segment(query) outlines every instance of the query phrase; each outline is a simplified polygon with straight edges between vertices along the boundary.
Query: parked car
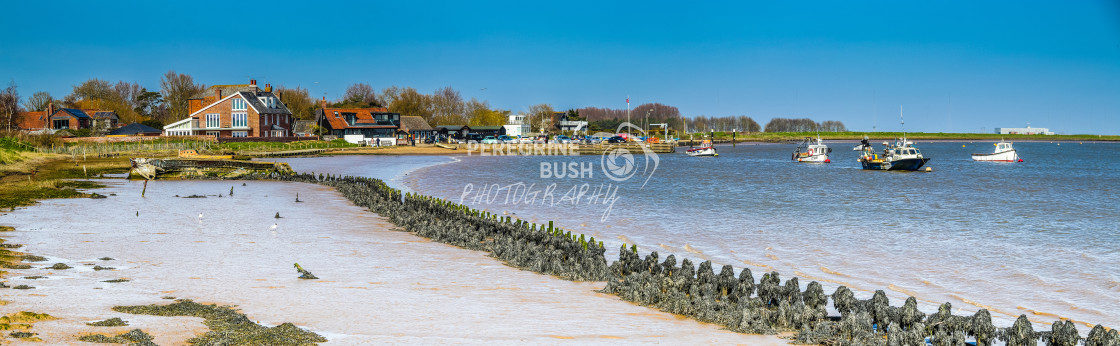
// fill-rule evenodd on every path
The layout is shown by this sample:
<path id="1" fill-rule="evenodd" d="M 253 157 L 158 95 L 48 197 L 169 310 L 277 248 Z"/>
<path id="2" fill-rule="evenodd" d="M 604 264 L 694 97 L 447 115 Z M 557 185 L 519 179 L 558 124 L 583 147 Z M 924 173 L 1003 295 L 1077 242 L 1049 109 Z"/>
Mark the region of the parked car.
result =
<path id="1" fill-rule="evenodd" d="M 466 136 L 465 141 L 467 143 L 481 143 L 483 139 L 484 139 L 482 135 L 474 133 L 471 133 Z"/>
<path id="2" fill-rule="evenodd" d="M 498 139 L 496 137 L 492 136 L 487 136 L 481 140 L 482 145 L 483 144 L 496 144 L 500 143 Z"/>
<path id="3" fill-rule="evenodd" d="M 571 140 L 568 136 L 564 135 L 558 135 L 554 138 L 556 142 L 562 144 L 569 144 L 573 142 Z"/>
<path id="4" fill-rule="evenodd" d="M 502 143 L 509 144 L 515 144 L 519 141 L 507 135 L 501 135 L 496 138 Z"/>
<path id="5" fill-rule="evenodd" d="M 625 138 L 620 136 L 614 136 L 609 138 L 606 142 L 609 143 L 625 143 L 627 142 Z"/>
<path id="6" fill-rule="evenodd" d="M 520 144 L 530 144 L 534 143 L 534 140 L 532 138 L 528 137 L 520 137 L 519 136 L 518 141 Z"/>
<path id="7" fill-rule="evenodd" d="M 540 144 L 544 144 L 548 143 L 548 137 L 544 135 L 538 135 L 534 140 L 534 142 Z"/>

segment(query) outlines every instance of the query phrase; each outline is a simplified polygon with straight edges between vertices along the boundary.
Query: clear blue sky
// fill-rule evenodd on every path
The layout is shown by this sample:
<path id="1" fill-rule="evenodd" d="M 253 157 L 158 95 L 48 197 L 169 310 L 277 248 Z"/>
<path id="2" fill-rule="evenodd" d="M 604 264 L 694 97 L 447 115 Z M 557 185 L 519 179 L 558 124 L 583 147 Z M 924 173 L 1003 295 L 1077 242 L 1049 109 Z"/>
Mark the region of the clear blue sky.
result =
<path id="1" fill-rule="evenodd" d="M 44 90 L 59 98 L 88 78 L 133 81 L 157 90 L 160 74 L 173 69 L 208 85 L 242 83 L 252 77 L 266 84 L 308 87 L 313 96 L 335 99 L 353 82 L 366 82 L 378 89 L 389 85 L 412 86 L 425 93 L 450 84 L 464 95 L 490 101 L 493 107 L 520 111 L 535 103 L 549 103 L 559 110 L 587 106 L 624 108 L 627 94 L 633 103 L 659 102 L 679 107 L 685 116 L 750 115 L 763 124 L 772 117 L 806 116 L 815 120 L 840 120 L 854 130 L 898 130 L 899 104 L 905 108 L 907 130 L 967 132 L 1030 125 L 1067 133 L 1120 134 L 1120 1 L 944 1 L 712 2 L 648 1 L 629 3 L 603 1 L 511 2 L 408 1 L 335 3 L 326 1 L 196 2 L 131 1 L 119 2 L 18 1 L 6 4 L 0 33 L 0 81 L 15 80 L 23 97 Z"/>

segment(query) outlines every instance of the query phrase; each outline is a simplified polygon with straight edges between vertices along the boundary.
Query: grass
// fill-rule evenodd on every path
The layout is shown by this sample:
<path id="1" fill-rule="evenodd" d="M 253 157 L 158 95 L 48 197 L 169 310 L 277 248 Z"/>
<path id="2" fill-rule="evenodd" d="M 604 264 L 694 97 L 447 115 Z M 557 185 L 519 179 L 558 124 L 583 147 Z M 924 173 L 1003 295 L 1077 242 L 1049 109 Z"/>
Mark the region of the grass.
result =
<path id="1" fill-rule="evenodd" d="M 328 341 L 322 336 L 287 323 L 271 328 L 262 326 L 251 321 L 243 314 L 228 306 L 219 306 L 212 304 L 201 304 L 185 299 L 166 305 L 116 306 L 112 310 L 124 313 L 163 316 L 188 316 L 204 318 L 204 323 L 211 331 L 186 341 L 191 344 L 202 345 L 305 345 Z"/>

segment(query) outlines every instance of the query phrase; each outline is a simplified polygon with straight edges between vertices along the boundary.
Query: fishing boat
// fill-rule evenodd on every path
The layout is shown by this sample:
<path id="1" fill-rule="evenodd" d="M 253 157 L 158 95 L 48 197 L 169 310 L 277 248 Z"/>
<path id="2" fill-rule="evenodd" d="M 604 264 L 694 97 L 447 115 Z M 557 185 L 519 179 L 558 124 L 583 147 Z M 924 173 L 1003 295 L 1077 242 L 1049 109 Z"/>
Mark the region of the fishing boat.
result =
<path id="1" fill-rule="evenodd" d="M 883 142 L 884 148 L 881 154 L 875 152 L 873 148 L 869 145 L 865 145 L 861 155 L 858 159 L 864 170 L 886 170 L 909 171 L 917 171 L 931 159 L 923 156 L 919 149 L 913 146 L 913 143 L 907 140 L 904 128 L 904 120 L 900 109 L 900 122 L 903 127 L 903 137 L 895 139 L 895 143 Z"/>
<path id="2" fill-rule="evenodd" d="M 690 156 L 719 156 L 712 144 L 710 140 L 705 140 L 701 142 L 699 147 L 686 150 L 686 154 Z"/>
<path id="3" fill-rule="evenodd" d="M 853 151 L 861 151 L 868 147 L 870 147 L 869 141 L 869 137 L 865 135 L 861 141 L 860 144 L 857 145 L 852 148 Z"/>
<path id="4" fill-rule="evenodd" d="M 876 153 L 871 146 L 865 148 L 858 160 L 862 164 L 862 168 L 866 170 L 886 170 L 917 171 L 931 159 L 923 156 L 919 149 L 913 146 L 913 143 L 903 138 L 895 140 L 895 143 L 883 142 L 884 148 L 882 153 Z"/>
<path id="5" fill-rule="evenodd" d="M 989 154 L 981 153 L 973 153 L 971 156 L 974 161 L 1014 162 L 1022 162 L 1022 159 L 1017 155 L 1017 151 L 1012 147 L 1012 143 L 1001 140 L 1000 142 L 994 144 L 995 148 L 994 152 Z"/>
<path id="6" fill-rule="evenodd" d="M 829 163 L 830 161 L 828 155 L 832 150 L 826 146 L 818 134 L 817 138 L 806 137 L 798 147 L 796 151 L 792 154 L 792 159 L 798 162 L 821 163 Z"/>

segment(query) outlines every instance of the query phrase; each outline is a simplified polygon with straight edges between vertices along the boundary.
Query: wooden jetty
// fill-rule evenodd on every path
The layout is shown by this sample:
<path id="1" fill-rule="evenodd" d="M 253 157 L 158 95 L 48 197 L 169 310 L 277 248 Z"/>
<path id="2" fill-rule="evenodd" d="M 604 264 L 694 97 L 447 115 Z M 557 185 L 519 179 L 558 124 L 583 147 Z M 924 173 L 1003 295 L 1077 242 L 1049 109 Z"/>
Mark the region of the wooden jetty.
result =
<path id="1" fill-rule="evenodd" d="M 144 158 L 135 158 L 131 160 L 132 169 L 130 173 L 130 177 L 134 174 L 145 179 L 152 180 L 158 177 L 173 176 L 197 176 L 232 177 L 254 172 L 265 172 L 288 173 L 293 171 L 287 163 L 219 159 L 197 158 L 156 159 Z"/>

